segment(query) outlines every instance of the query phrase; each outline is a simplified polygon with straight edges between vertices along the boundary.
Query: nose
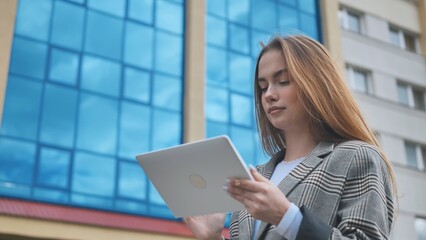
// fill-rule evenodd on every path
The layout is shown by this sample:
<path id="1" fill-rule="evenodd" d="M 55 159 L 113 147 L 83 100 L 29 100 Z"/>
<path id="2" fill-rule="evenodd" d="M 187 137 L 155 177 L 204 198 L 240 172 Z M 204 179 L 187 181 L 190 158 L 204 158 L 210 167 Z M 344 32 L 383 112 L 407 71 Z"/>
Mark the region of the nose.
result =
<path id="1" fill-rule="evenodd" d="M 276 90 L 275 87 L 271 86 L 269 86 L 266 90 L 265 94 L 264 92 L 264 97 L 266 101 L 266 102 L 270 102 L 277 101 L 278 99 L 278 95 Z"/>

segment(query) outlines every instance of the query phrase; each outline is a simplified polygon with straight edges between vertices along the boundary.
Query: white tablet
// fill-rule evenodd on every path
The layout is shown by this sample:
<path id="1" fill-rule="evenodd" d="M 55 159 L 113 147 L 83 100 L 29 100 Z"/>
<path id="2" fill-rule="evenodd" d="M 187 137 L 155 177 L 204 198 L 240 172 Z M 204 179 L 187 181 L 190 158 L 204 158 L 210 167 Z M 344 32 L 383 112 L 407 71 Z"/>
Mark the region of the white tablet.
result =
<path id="1" fill-rule="evenodd" d="M 243 205 L 228 195 L 223 189 L 227 179 L 233 177 L 248 179 L 253 179 L 246 165 L 233 145 L 230 139 L 226 136 L 212 138 L 185 144 L 170 148 L 152 152 L 141 154 L 136 157 L 139 163 L 174 215 L 176 217 L 192 216 L 240 210 L 244 209 Z"/>

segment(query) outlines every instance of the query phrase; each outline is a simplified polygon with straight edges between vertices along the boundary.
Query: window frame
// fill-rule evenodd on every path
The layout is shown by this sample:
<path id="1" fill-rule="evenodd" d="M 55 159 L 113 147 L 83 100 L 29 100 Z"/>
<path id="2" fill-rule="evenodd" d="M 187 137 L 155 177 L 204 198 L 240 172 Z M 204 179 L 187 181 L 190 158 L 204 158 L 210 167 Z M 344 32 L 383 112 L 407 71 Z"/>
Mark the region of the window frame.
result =
<path id="1" fill-rule="evenodd" d="M 398 95 L 397 93 L 398 97 L 397 102 L 402 105 L 410 108 L 416 110 L 426 112 L 426 91 L 424 88 L 420 87 L 414 85 L 401 80 L 397 80 L 397 89 L 401 86 L 405 86 L 406 88 L 407 93 L 408 97 L 408 104 L 405 103 L 400 100 L 399 92 Z M 423 100 L 422 105 L 416 103 L 415 94 L 415 92 L 423 95 Z"/>
<path id="2" fill-rule="evenodd" d="M 426 169 L 426 156 L 425 156 L 422 154 L 426 152 L 426 145 L 407 140 L 405 140 L 404 143 L 405 156 L 406 160 L 405 162 L 407 167 L 412 167 L 412 166 L 408 164 L 407 147 L 407 145 L 411 145 L 414 146 L 416 156 L 415 156 L 417 164 L 416 168 L 421 171 L 425 171 Z"/>
<path id="3" fill-rule="evenodd" d="M 364 35 L 365 33 L 364 13 L 351 9 L 342 6 L 339 10 L 339 14 L 338 12 L 339 17 L 340 27 L 344 29 L 345 30 Z M 359 29 L 354 29 L 350 27 L 349 23 L 349 19 L 350 15 L 358 18 Z"/>
<path id="4" fill-rule="evenodd" d="M 346 69 L 350 88 L 354 91 L 365 94 L 370 95 L 374 95 L 374 87 L 371 70 L 349 64 L 347 64 Z M 363 90 L 357 87 L 357 84 L 355 74 L 356 72 L 364 74 L 366 83 L 365 84 L 366 88 L 367 89 Z"/>
<path id="5" fill-rule="evenodd" d="M 398 47 L 406 51 L 414 53 L 419 53 L 420 48 L 419 44 L 418 35 L 414 33 L 405 30 L 401 28 L 391 24 L 390 23 L 388 29 L 389 35 L 388 39 L 390 44 Z M 413 45 L 414 49 L 408 48 L 407 47 L 406 37 L 410 37 L 414 40 Z M 392 39 L 391 35 L 392 31 L 398 35 L 398 43 L 393 42 Z"/>

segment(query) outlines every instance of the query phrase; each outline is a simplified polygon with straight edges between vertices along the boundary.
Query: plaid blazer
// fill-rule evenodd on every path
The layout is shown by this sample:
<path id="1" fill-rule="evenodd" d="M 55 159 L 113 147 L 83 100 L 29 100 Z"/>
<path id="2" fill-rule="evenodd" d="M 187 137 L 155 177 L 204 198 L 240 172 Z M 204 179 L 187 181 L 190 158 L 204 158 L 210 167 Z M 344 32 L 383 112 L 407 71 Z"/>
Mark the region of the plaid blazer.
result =
<path id="1" fill-rule="evenodd" d="M 390 233 L 394 211 L 392 192 L 388 170 L 383 159 L 375 147 L 360 141 L 349 141 L 337 144 L 330 142 L 320 142 L 305 160 L 298 165 L 278 186 L 288 199 L 301 208 L 303 219 L 296 239 L 387 239 Z M 231 239 L 251 240 L 254 224 L 254 218 L 245 210 L 244 210 L 232 213 L 230 224 L 230 233 Z M 286 151 L 282 151 L 273 156 L 270 161 L 263 165 L 258 166 L 257 170 L 269 180 L 275 167 L 284 157 Z M 256 239 L 286 239 L 275 231 L 275 225 L 262 222 L 259 229 Z"/>

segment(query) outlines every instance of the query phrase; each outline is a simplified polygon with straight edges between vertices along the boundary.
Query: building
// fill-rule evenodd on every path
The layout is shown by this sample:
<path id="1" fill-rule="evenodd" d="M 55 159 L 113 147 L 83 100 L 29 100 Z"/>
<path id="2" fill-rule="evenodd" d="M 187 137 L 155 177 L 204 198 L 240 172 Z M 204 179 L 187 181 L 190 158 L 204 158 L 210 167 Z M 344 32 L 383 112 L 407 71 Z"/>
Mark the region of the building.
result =
<path id="1" fill-rule="evenodd" d="M 260 48 L 259 41 L 267 42 L 271 34 L 302 32 L 324 43 L 347 73 L 347 78 L 361 107 L 395 168 L 401 198 L 399 216 L 392 239 L 426 239 L 426 171 L 426 111 L 425 107 L 426 81 L 426 1 L 382 0 L 367 1 L 331 0 L 111 0 L 0 0 L 0 118 L 2 123 L 0 133 L 0 238 L 9 239 L 184 239 L 192 236 L 180 219 L 174 219 L 159 195 L 144 175 L 134 159 L 135 154 L 221 134 L 229 134 L 248 163 L 257 164 L 266 160 L 259 147 L 252 109 L 252 77 L 256 56 Z"/>

